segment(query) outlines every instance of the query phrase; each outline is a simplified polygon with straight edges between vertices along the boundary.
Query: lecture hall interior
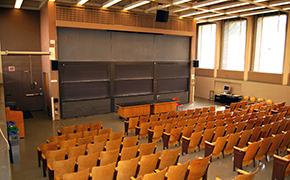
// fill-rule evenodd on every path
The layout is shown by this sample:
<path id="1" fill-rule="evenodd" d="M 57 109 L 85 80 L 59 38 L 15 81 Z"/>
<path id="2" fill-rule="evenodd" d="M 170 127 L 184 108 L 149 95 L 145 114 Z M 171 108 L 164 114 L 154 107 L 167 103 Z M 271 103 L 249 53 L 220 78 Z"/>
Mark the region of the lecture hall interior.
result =
<path id="1" fill-rule="evenodd" d="M 207 179 L 211 180 L 216 179 L 290 179 L 290 158 L 288 148 L 290 141 L 290 25 L 289 17 L 290 0 L 0 0 L 0 130 L 0 179 L 26 180 L 39 179 L 72 179 L 129 179 Z M 7 122 L 15 121 L 19 136 L 8 134 L 13 127 L 7 128 Z M 130 146 L 125 144 L 131 138 L 137 140 Z M 144 153 L 142 148 L 153 147 L 152 151 Z M 63 144 L 73 141 L 72 147 Z M 105 141 L 99 141 L 100 137 L 105 137 Z M 95 148 L 102 145 L 101 150 Z M 12 137 L 21 137 L 13 140 Z"/>

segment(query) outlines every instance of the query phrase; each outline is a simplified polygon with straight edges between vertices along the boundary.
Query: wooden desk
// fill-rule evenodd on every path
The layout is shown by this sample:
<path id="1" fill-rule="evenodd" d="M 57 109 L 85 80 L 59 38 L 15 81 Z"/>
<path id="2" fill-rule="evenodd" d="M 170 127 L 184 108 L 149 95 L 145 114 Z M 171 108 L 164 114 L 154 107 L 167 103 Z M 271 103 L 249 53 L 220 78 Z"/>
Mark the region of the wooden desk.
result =
<path id="1" fill-rule="evenodd" d="M 142 102 L 126 103 L 120 103 L 115 105 L 118 107 L 118 115 L 122 118 L 127 118 L 139 116 L 154 114 L 161 113 L 165 112 L 176 111 L 176 107 L 177 101 L 171 100 L 160 100 L 156 101 L 146 101 Z"/>

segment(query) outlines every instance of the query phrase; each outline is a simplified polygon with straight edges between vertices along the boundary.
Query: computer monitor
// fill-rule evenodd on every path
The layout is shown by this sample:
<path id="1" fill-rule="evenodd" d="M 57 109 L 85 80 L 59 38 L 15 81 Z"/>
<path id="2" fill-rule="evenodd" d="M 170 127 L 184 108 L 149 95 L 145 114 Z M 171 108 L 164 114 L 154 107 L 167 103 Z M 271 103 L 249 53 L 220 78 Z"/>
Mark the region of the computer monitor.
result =
<path id="1" fill-rule="evenodd" d="M 230 85 L 224 85 L 224 93 L 230 93 L 231 88 Z"/>

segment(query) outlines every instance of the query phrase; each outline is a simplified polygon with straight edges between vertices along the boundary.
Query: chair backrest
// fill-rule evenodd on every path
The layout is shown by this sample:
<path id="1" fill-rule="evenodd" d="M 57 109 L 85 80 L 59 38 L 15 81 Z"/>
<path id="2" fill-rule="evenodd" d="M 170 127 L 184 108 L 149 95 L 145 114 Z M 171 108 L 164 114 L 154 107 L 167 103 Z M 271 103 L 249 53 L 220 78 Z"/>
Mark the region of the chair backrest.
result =
<path id="1" fill-rule="evenodd" d="M 88 144 L 87 147 L 87 153 L 90 154 L 103 151 L 106 143 L 106 141 L 102 141 L 104 142 L 96 142 L 93 144 Z"/>
<path id="2" fill-rule="evenodd" d="M 102 122 L 98 122 L 94 123 L 90 123 L 90 131 L 95 130 L 99 131 L 97 130 L 101 129 L 102 125 Z"/>
<path id="3" fill-rule="evenodd" d="M 139 170 L 138 175 L 140 175 L 140 176 L 148 173 L 152 173 L 156 168 L 158 159 L 159 159 L 160 153 L 159 151 L 158 153 L 149 155 L 143 155 L 140 160 L 140 163 L 139 161 L 140 166 Z"/>
<path id="4" fill-rule="evenodd" d="M 202 131 L 198 132 L 196 132 L 192 133 L 192 134 L 190 138 L 190 142 L 188 148 L 189 151 L 193 151 L 193 150 L 197 149 L 198 146 L 202 137 Z"/>
<path id="5" fill-rule="evenodd" d="M 216 127 L 214 135 L 213 142 L 215 142 L 216 141 L 218 137 L 220 137 L 224 136 L 225 131 L 226 127 L 224 126 L 220 126 Z"/>
<path id="6" fill-rule="evenodd" d="M 204 148 L 205 146 L 205 141 L 211 142 L 212 140 L 213 135 L 215 131 L 215 128 L 210 128 L 212 129 L 205 129 L 204 131 L 202 140 L 200 144 L 200 147 Z"/>
<path id="7" fill-rule="evenodd" d="M 243 165 L 244 163 L 245 161 L 246 163 L 245 165 L 249 164 L 252 161 L 256 154 L 258 150 L 261 143 L 259 140 L 258 142 L 254 142 L 250 144 L 249 145 L 244 156 L 243 161 Z"/>
<path id="8" fill-rule="evenodd" d="M 59 142 L 60 149 L 61 148 L 67 148 L 76 146 L 76 144 L 77 140 L 75 139 L 72 139 L 68 140 L 63 140 Z"/>
<path id="9" fill-rule="evenodd" d="M 224 154 L 231 154 L 234 150 L 234 146 L 236 146 L 239 139 L 240 133 L 233 133 L 229 134 L 229 135 L 226 146 L 224 150 Z"/>
<path id="10" fill-rule="evenodd" d="M 193 159 L 190 165 L 189 170 L 188 176 L 188 180 L 191 179 L 196 179 L 194 180 L 202 178 L 206 172 L 209 164 L 210 164 L 211 155 L 209 156 L 208 156 L 204 158 Z"/>
<path id="11" fill-rule="evenodd" d="M 290 142 L 290 130 L 289 130 L 287 131 L 286 131 L 285 135 L 281 144 L 278 149 L 280 151 L 281 151 L 285 150 L 288 145 Z"/>
<path id="12" fill-rule="evenodd" d="M 83 137 L 94 136 L 96 136 L 98 134 L 98 130 L 92 130 L 88 131 L 84 131 L 83 133 Z"/>
<path id="13" fill-rule="evenodd" d="M 236 131 L 234 132 L 240 132 L 244 130 L 246 125 L 246 122 L 238 122 L 237 125 Z"/>
<path id="14" fill-rule="evenodd" d="M 85 144 L 83 145 L 73 147 L 69 147 L 68 149 L 68 153 L 67 151 L 68 158 L 72 158 L 77 157 L 80 155 L 84 155 L 86 150 L 86 146 Z"/>
<path id="15" fill-rule="evenodd" d="M 63 174 L 63 179 L 61 180 L 88 180 L 89 176 L 89 169 L 85 169 L 80 171 L 72 173 L 67 173 Z"/>
<path id="16" fill-rule="evenodd" d="M 108 138 L 108 134 L 104 134 L 100 135 L 94 136 L 94 143 L 102 142 L 107 141 Z"/>
<path id="17" fill-rule="evenodd" d="M 197 123 L 205 123 L 206 121 L 206 117 L 199 117 Z"/>
<path id="18" fill-rule="evenodd" d="M 262 128 L 263 127 L 257 127 L 253 128 L 253 129 L 249 142 L 254 142 L 258 140 L 261 134 Z"/>
<path id="19" fill-rule="evenodd" d="M 245 130 L 249 130 L 252 129 L 255 123 L 256 119 L 251 119 L 244 121 L 246 122 L 246 126 Z"/>
<path id="20" fill-rule="evenodd" d="M 180 128 L 172 129 L 170 133 L 169 144 L 170 145 L 172 146 L 176 144 L 178 140 L 180 140 L 182 130 L 181 126 Z"/>
<path id="21" fill-rule="evenodd" d="M 93 139 L 93 136 L 89 136 L 87 137 L 80 138 L 77 140 L 78 144 L 78 145 L 82 145 L 85 144 L 86 145 L 92 143 Z"/>
<path id="22" fill-rule="evenodd" d="M 167 179 L 168 180 L 184 180 L 187 170 L 189 163 L 189 161 L 183 164 L 179 164 L 175 166 L 171 166 L 169 167 L 166 175 Z"/>
<path id="23" fill-rule="evenodd" d="M 263 138 L 261 141 L 260 147 L 255 157 L 255 160 L 259 161 L 263 159 L 265 156 L 273 140 L 273 137 L 269 137 L 267 138 Z"/>
<path id="24" fill-rule="evenodd" d="M 64 134 L 74 133 L 75 127 L 74 125 L 70 126 L 61 127 L 61 132 L 62 136 Z"/>
<path id="25" fill-rule="evenodd" d="M 171 111 L 169 114 L 169 118 L 173 118 L 177 117 L 178 113 L 177 111 Z"/>
<path id="26" fill-rule="evenodd" d="M 117 149 L 120 150 L 121 146 L 122 139 L 116 139 L 118 140 L 107 141 L 106 143 L 106 147 L 105 147 L 107 151 L 113 150 Z"/>
<path id="27" fill-rule="evenodd" d="M 264 117 L 258 117 L 256 120 L 256 122 L 254 127 L 259 127 L 263 124 L 264 120 Z"/>
<path id="28" fill-rule="evenodd" d="M 271 135 L 276 134 L 280 126 L 281 122 L 282 121 L 275 121 L 277 122 L 273 122 L 272 127 L 268 135 L 269 136 L 273 136 Z"/>
<path id="29" fill-rule="evenodd" d="M 226 130 L 226 134 L 224 135 L 227 135 L 233 133 L 234 133 L 235 130 L 237 125 L 235 124 L 229 124 L 225 127 L 227 127 Z"/>
<path id="30" fill-rule="evenodd" d="M 68 140 L 72 139 L 76 139 L 77 140 L 83 136 L 83 133 L 81 132 L 78 132 L 74 133 L 70 133 L 66 134 L 67 136 L 67 138 Z"/>
<path id="31" fill-rule="evenodd" d="M 96 166 L 98 161 L 99 155 L 101 153 L 97 152 L 95 153 L 86 155 L 82 155 L 78 156 L 77 160 L 78 166 L 78 171 L 85 170 L 85 169 L 89 169 L 90 173 L 92 169 L 92 167 Z"/>
<path id="32" fill-rule="evenodd" d="M 239 174 L 234 180 L 253 180 L 254 177 L 258 171 L 259 168 L 258 168 L 252 173 L 248 173 L 242 174 L 244 173 Z"/>
<path id="33" fill-rule="evenodd" d="M 159 171 L 155 173 L 156 172 L 145 174 L 144 177 L 141 179 L 144 180 L 164 180 L 166 172 L 167 172 L 168 168 L 166 168 L 164 169 Z"/>
<path id="34" fill-rule="evenodd" d="M 133 136 L 131 137 L 126 137 L 124 138 L 122 144 L 124 149 L 125 146 L 126 147 L 130 147 L 134 146 L 138 144 L 138 136 Z"/>
<path id="35" fill-rule="evenodd" d="M 212 156 L 216 158 L 217 157 L 218 157 L 222 154 L 222 150 L 223 151 L 227 140 L 227 136 L 223 136 L 225 137 L 218 137 L 215 143 L 215 146 L 212 153 Z"/>
<path id="36" fill-rule="evenodd" d="M 112 180 L 114 176 L 115 169 L 116 163 L 114 162 L 115 163 L 111 163 L 104 165 L 100 166 L 96 166 L 92 168 L 92 180 Z"/>
<path id="37" fill-rule="evenodd" d="M 169 123 L 168 122 L 165 126 L 165 131 L 163 132 L 167 133 L 170 133 L 173 128 L 175 128 L 175 124 Z"/>
<path id="38" fill-rule="evenodd" d="M 121 161 L 118 162 L 117 171 L 117 180 L 129 180 L 131 176 L 135 176 L 138 164 L 140 157 L 136 157 L 138 158 L 133 158 L 129 160 L 125 160 Z"/>
<path id="39" fill-rule="evenodd" d="M 63 179 L 63 175 L 66 173 L 73 173 L 75 169 L 75 166 L 76 158 L 70 158 L 66 160 L 57 161 L 53 162 L 54 177 L 55 176 L 57 176 L 61 179 Z"/>
<path id="40" fill-rule="evenodd" d="M 62 140 L 66 140 L 66 134 L 62 134 L 64 135 L 56 136 L 51 136 L 50 138 L 50 142 L 60 142 Z M 47 144 L 46 142 L 45 144 Z"/>
<path id="41" fill-rule="evenodd" d="M 86 124 L 82 124 L 76 125 L 76 132 L 79 132 L 88 131 L 88 128 L 89 124 L 88 123 Z"/>
<path id="42" fill-rule="evenodd" d="M 154 121 L 150 122 L 151 126 L 151 129 L 155 130 L 153 129 L 157 126 L 158 126 L 162 125 L 162 121 L 165 121 L 163 120 L 161 121 Z"/>
<path id="43" fill-rule="evenodd" d="M 211 112 L 216 110 L 216 106 L 214 105 L 215 106 L 210 106 L 209 111 Z"/>
<path id="44" fill-rule="evenodd" d="M 262 131 L 260 137 L 263 138 L 267 137 L 272 126 L 272 124 L 264 124 L 262 127 Z"/>
<path id="45" fill-rule="evenodd" d="M 216 127 L 220 126 L 224 126 L 225 122 L 225 120 L 221 119 L 217 119 L 216 122 Z"/>
<path id="46" fill-rule="evenodd" d="M 99 131 L 99 135 L 106 134 L 108 134 L 109 137 L 111 132 L 112 132 L 112 128 L 108 128 L 106 129 L 100 129 Z M 135 128 L 135 127 L 134 126 L 134 128 Z"/>
<path id="47" fill-rule="evenodd" d="M 182 117 L 185 116 L 186 112 L 185 110 L 181 110 L 183 111 L 178 111 L 178 117 Z"/>
<path id="48" fill-rule="evenodd" d="M 187 109 L 186 116 L 190 116 L 193 115 L 194 111 L 194 109 Z"/>
<path id="49" fill-rule="evenodd" d="M 158 169 L 166 169 L 164 168 L 168 167 L 172 165 L 176 165 L 178 161 L 179 155 L 180 155 L 179 153 L 181 149 L 182 148 L 177 148 L 179 149 L 169 150 L 163 150 L 160 158 L 160 163 Z"/>
<path id="50" fill-rule="evenodd" d="M 267 153 L 268 156 L 273 156 L 275 154 L 279 147 L 285 135 L 283 134 L 276 134 L 274 137 L 274 138 L 270 147 Z"/>
<path id="51" fill-rule="evenodd" d="M 194 115 L 199 115 L 201 113 L 202 109 L 203 108 L 195 108 Z"/>
<path id="52" fill-rule="evenodd" d="M 276 133 L 278 134 L 283 132 L 281 131 L 284 131 L 289 123 L 289 119 L 284 119 L 280 121 L 282 122 L 281 123 L 277 132 Z"/>
<path id="53" fill-rule="evenodd" d="M 148 134 L 148 130 L 150 126 L 150 123 L 143 123 L 140 125 L 140 129 L 139 136 L 142 137 L 146 137 Z"/>
<path id="54" fill-rule="evenodd" d="M 191 135 L 194 129 L 194 126 L 192 125 L 190 126 L 186 126 L 184 127 L 182 132 L 182 136 L 190 138 Z"/>
<path id="55" fill-rule="evenodd" d="M 198 132 L 202 131 L 205 127 L 205 123 L 200 123 L 196 124 L 194 131 L 194 132 Z"/>
<path id="56" fill-rule="evenodd" d="M 150 121 L 158 121 L 159 118 L 159 115 L 152 115 L 150 117 Z M 163 115 L 165 120 L 166 118 L 167 119 L 168 115 L 169 114 L 161 114 L 160 116 L 162 116 L 163 118 Z M 165 115 L 166 117 L 165 119 Z"/>
<path id="57" fill-rule="evenodd" d="M 114 132 L 110 133 L 109 138 L 110 142 L 112 140 L 122 139 L 123 137 L 124 131 L 119 132 L 113 133 Z"/>
<path id="58" fill-rule="evenodd" d="M 208 123 L 210 121 L 214 121 L 215 119 L 215 115 L 209 115 L 207 119 Z"/>
<path id="59" fill-rule="evenodd" d="M 56 142 L 45 143 L 41 144 L 40 147 L 41 153 L 44 154 L 48 151 L 51 150 L 57 150 L 58 148 L 58 141 L 54 141 Z"/>
<path id="60" fill-rule="evenodd" d="M 53 168 L 53 162 L 63 160 L 65 160 L 66 152 L 67 152 L 66 149 L 60 149 L 58 150 L 52 150 L 46 151 L 45 155 L 46 161 L 47 159 L 47 164 L 50 164 Z"/>
<path id="61" fill-rule="evenodd" d="M 241 135 L 240 140 L 237 146 L 237 147 L 242 148 L 246 146 L 247 142 L 248 142 L 252 132 L 252 128 L 251 130 L 244 130 Z"/>
<path id="62" fill-rule="evenodd" d="M 102 151 L 100 154 L 100 166 L 106 165 L 112 163 L 116 163 L 118 159 L 119 151 L 119 149 L 114 149 L 116 150 L 106 151 Z"/>
<path id="63" fill-rule="evenodd" d="M 138 151 L 138 147 L 140 146 L 137 145 L 135 146 L 122 148 L 121 153 L 121 161 L 125 160 L 129 160 L 129 159 L 137 157 L 136 156 Z"/>
<path id="64" fill-rule="evenodd" d="M 177 127 L 185 127 L 187 123 L 187 121 L 183 120 L 178 122 L 177 123 Z"/>
<path id="65" fill-rule="evenodd" d="M 158 142 L 154 141 L 156 142 L 148 143 L 144 143 L 140 145 L 139 152 L 139 156 L 142 157 L 144 155 L 148 155 L 153 154 L 155 149 L 156 149 L 156 143 Z"/>
<path id="66" fill-rule="evenodd" d="M 145 116 L 140 116 L 139 120 L 139 124 L 149 122 L 149 115 Z"/>
<path id="67" fill-rule="evenodd" d="M 206 126 L 205 128 L 208 129 L 214 128 L 216 123 L 215 121 L 207 121 Z"/>
<path id="68" fill-rule="evenodd" d="M 156 141 L 160 140 L 162 135 L 163 135 L 163 131 L 164 127 L 161 125 L 157 125 L 159 126 L 155 126 L 153 131 L 154 131 L 152 140 L 155 141 Z"/>

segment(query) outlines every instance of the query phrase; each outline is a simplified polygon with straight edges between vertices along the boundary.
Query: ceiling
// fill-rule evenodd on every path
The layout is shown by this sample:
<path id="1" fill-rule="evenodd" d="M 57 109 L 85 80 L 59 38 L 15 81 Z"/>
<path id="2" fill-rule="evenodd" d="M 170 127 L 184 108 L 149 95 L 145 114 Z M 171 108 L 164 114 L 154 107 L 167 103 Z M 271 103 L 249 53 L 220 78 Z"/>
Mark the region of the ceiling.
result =
<path id="1" fill-rule="evenodd" d="M 199 22 L 214 21 L 239 17 L 246 17 L 252 15 L 265 13 L 276 12 L 280 11 L 290 13 L 290 0 L 119 0 L 119 2 L 107 8 L 116 9 L 122 10 L 127 7 L 131 5 L 135 5 L 139 2 L 144 4 L 143 5 L 130 9 L 129 11 L 148 13 L 156 13 L 156 9 L 168 10 L 171 16 L 187 18 L 194 18 Z M 45 4 L 47 0 L 24 0 L 22 4 L 21 9 L 38 10 Z M 114 0 L 90 0 L 82 6 L 88 6 L 101 7 L 105 4 L 112 2 Z M 15 0 L 0 0 L 0 7 L 14 8 Z M 79 0 L 54 0 L 58 3 L 64 3 L 73 5 L 77 4 Z"/>

